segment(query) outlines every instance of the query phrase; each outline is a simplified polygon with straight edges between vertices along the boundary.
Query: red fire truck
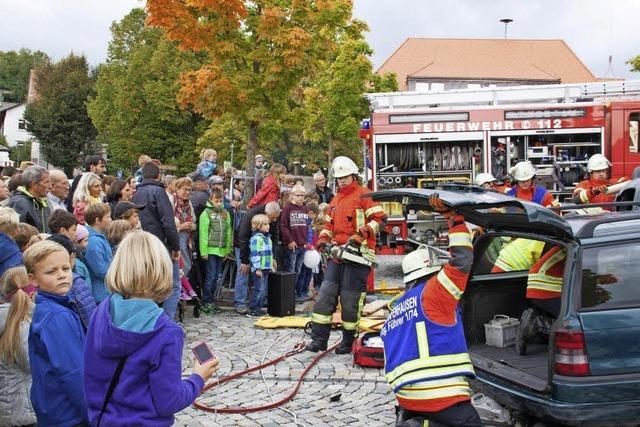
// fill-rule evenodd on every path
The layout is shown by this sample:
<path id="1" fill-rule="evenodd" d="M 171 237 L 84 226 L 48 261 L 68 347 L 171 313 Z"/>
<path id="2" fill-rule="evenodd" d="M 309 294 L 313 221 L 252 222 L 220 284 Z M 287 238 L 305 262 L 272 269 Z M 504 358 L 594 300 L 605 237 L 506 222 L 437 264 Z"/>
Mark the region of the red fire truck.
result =
<path id="1" fill-rule="evenodd" d="M 489 172 L 500 180 L 506 177 L 511 167 L 521 160 L 528 160 L 537 166 L 539 180 L 561 199 L 572 192 L 575 184 L 585 176 L 587 158 L 596 153 L 603 153 L 612 162 L 611 177 L 630 176 L 636 166 L 640 165 L 640 155 L 638 143 L 638 125 L 640 121 L 640 81 L 506 87 L 419 93 L 413 92 L 368 94 L 373 113 L 369 119 L 363 121 L 360 133 L 364 146 L 367 182 L 372 190 L 409 187 L 421 187 L 428 183 L 447 182 L 471 183 L 479 172 Z M 378 253 L 403 253 L 406 246 L 422 243 L 436 244 L 447 242 L 444 223 L 436 217 L 420 212 L 404 212 L 402 206 L 386 205 L 391 220 L 382 236 L 382 245 Z"/>

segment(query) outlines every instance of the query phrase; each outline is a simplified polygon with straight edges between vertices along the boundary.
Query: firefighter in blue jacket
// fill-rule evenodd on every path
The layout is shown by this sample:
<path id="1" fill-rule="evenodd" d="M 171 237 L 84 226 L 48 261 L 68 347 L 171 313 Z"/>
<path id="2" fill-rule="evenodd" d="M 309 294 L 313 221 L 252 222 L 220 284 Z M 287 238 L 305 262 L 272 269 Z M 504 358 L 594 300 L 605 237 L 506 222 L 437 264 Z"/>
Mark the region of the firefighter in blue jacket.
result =
<path id="1" fill-rule="evenodd" d="M 405 257 L 402 264 L 407 291 L 396 303 L 381 331 L 385 355 L 385 377 L 392 387 L 398 402 L 397 426 L 481 426 L 480 417 L 470 401 L 472 393 L 467 379 L 475 376 L 467 349 L 458 302 L 465 289 L 473 259 L 473 253 L 471 236 L 462 216 L 455 214 L 437 197 L 431 196 L 430 203 L 433 209 L 443 214 L 449 223 L 449 261 L 444 266 L 440 263 L 435 249 L 422 246 Z"/>

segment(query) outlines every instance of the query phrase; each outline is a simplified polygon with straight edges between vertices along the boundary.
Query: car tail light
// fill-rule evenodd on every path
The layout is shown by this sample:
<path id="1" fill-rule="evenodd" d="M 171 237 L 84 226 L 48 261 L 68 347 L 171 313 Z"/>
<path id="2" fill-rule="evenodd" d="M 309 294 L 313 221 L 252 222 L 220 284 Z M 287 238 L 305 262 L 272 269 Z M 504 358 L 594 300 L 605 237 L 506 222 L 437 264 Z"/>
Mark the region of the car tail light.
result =
<path id="1" fill-rule="evenodd" d="M 590 371 L 587 356 L 584 337 L 584 333 L 580 331 L 564 331 L 560 330 L 555 333 L 555 373 L 570 376 L 585 376 L 590 375 Z"/>

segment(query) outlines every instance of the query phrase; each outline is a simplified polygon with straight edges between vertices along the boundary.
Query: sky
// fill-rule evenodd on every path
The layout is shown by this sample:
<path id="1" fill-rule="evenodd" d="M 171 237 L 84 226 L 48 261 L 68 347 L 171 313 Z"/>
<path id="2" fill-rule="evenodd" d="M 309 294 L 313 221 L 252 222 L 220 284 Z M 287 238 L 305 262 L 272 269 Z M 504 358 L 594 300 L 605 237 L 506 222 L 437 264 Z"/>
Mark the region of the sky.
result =
<path id="1" fill-rule="evenodd" d="M 612 76 L 608 64 L 609 54 L 613 57 L 612 67 L 613 75 L 630 79 L 640 79 L 640 73 L 632 73 L 625 62 L 640 53 L 640 32 L 637 25 L 640 9 L 640 0 L 355 0 L 354 16 L 368 22 L 370 30 L 366 38 L 375 52 L 372 59 L 376 69 L 407 37 L 470 38 L 504 38 L 504 24 L 498 21 L 503 18 L 514 19 L 508 26 L 508 39 L 564 39 L 577 55 L 596 76 Z M 0 14 L 2 21 L 0 32 L 0 51 L 6 51 L 24 47 L 34 50 L 43 50 L 56 61 L 72 52 L 85 54 L 93 66 L 105 61 L 112 21 L 121 19 L 134 7 L 143 7 L 144 1 L 135 0 L 0 0 Z"/>

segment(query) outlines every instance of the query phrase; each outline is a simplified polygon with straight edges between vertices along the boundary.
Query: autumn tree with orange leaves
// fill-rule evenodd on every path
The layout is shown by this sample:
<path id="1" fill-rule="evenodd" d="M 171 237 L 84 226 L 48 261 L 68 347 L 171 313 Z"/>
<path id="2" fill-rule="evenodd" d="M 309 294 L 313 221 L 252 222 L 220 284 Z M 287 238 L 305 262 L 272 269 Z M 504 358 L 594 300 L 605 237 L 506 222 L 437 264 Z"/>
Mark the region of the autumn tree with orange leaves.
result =
<path id="1" fill-rule="evenodd" d="M 180 78 L 181 88 L 179 102 L 212 120 L 222 117 L 231 117 L 246 133 L 246 155 L 247 171 L 253 171 L 254 155 L 259 147 L 259 131 L 263 123 L 276 120 L 288 113 L 288 101 L 302 80 L 315 73 L 335 46 L 338 32 L 350 22 L 352 15 L 352 0 L 147 0 L 148 24 L 163 28 L 168 38 L 177 41 L 180 48 L 204 54 L 206 58 L 201 69 L 183 73 Z"/>

